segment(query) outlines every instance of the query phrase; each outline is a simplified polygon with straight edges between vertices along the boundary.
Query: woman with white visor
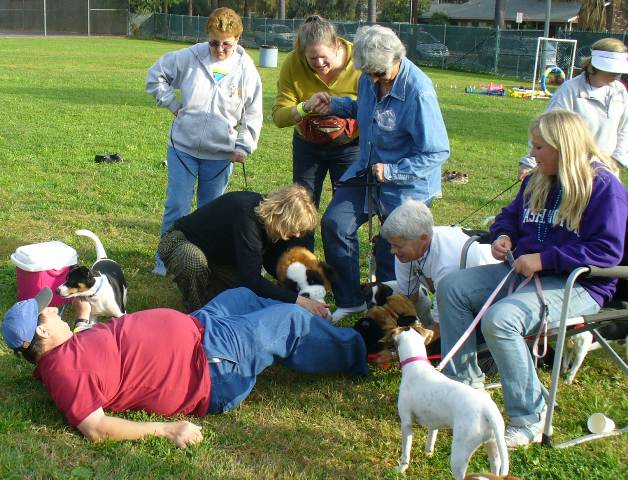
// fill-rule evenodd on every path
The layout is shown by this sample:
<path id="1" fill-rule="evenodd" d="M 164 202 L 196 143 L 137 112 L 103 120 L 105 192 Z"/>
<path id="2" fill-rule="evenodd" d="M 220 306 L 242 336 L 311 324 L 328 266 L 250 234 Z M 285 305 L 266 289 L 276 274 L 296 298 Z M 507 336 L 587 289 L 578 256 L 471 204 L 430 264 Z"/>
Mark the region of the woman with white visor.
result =
<path id="1" fill-rule="evenodd" d="M 564 83 L 554 94 L 546 110 L 562 109 L 573 111 L 581 115 L 591 130 L 599 148 L 616 162 L 618 168 L 628 168 L 628 92 L 620 79 L 622 74 L 628 73 L 628 48 L 621 40 L 614 38 L 603 38 L 594 43 L 591 48 L 591 56 L 582 60 L 582 74 Z M 519 161 L 519 178 L 523 179 L 536 164 L 535 158 L 528 154 Z"/>

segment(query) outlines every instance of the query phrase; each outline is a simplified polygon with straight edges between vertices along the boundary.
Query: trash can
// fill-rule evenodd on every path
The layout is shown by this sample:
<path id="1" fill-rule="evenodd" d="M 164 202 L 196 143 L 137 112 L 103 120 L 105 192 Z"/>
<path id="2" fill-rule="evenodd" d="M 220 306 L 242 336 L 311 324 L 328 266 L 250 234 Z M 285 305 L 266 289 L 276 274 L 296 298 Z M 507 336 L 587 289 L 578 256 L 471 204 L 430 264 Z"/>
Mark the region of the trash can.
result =
<path id="1" fill-rule="evenodd" d="M 276 68 L 278 61 L 278 50 L 277 46 L 267 45 L 262 45 L 259 49 L 259 66 L 269 68 Z"/>

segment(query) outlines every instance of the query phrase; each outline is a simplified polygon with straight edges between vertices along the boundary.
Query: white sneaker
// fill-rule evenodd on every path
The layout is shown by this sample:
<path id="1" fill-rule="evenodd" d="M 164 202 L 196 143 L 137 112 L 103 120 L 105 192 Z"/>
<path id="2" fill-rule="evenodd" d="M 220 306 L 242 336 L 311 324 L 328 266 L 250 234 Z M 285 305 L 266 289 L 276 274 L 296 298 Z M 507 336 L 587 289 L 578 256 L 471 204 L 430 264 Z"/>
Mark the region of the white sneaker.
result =
<path id="1" fill-rule="evenodd" d="M 332 315 L 331 323 L 336 324 L 346 317 L 353 314 L 364 312 L 367 310 L 367 305 L 368 304 L 364 303 L 360 305 L 353 307 L 341 307 L 336 309 Z"/>
<path id="2" fill-rule="evenodd" d="M 545 417 L 544 414 L 539 422 L 522 426 L 507 425 L 505 429 L 505 443 L 509 449 L 515 448 L 523 446 L 526 447 L 530 444 L 535 443 L 539 443 L 542 441 L 542 437 L 545 425 Z M 550 430 L 550 435 L 553 435 L 553 427 Z"/>

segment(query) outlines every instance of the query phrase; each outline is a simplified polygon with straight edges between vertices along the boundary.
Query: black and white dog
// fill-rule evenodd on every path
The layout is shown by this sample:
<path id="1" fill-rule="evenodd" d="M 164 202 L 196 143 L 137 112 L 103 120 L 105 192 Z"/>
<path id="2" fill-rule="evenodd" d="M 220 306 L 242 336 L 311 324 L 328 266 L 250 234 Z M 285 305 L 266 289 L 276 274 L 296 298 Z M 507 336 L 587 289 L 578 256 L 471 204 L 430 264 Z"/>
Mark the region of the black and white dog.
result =
<path id="1" fill-rule="evenodd" d="M 96 234 L 88 230 L 83 229 L 75 231 L 77 235 L 88 237 L 95 242 L 97 258 L 91 268 L 83 266 L 75 266 L 69 271 L 65 282 L 56 289 L 57 293 L 64 298 L 83 297 L 91 306 L 90 323 L 95 321 L 97 316 L 105 316 L 120 317 L 126 313 L 127 285 L 122 269 L 116 262 L 108 258 L 102 243 Z"/>

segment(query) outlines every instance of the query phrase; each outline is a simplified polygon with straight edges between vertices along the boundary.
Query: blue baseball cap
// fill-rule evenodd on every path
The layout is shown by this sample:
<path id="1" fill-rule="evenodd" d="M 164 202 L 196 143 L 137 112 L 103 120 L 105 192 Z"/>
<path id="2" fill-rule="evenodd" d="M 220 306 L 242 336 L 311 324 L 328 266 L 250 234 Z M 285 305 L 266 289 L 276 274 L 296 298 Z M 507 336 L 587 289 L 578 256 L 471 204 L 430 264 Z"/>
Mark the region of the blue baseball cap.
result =
<path id="1" fill-rule="evenodd" d="M 28 348 L 35 335 L 35 331 L 38 324 L 38 317 L 42 310 L 49 306 L 53 295 L 51 288 L 45 287 L 34 298 L 21 301 L 13 305 L 7 312 L 4 317 L 2 324 L 2 334 L 8 346 L 13 349 L 21 347 Z"/>

